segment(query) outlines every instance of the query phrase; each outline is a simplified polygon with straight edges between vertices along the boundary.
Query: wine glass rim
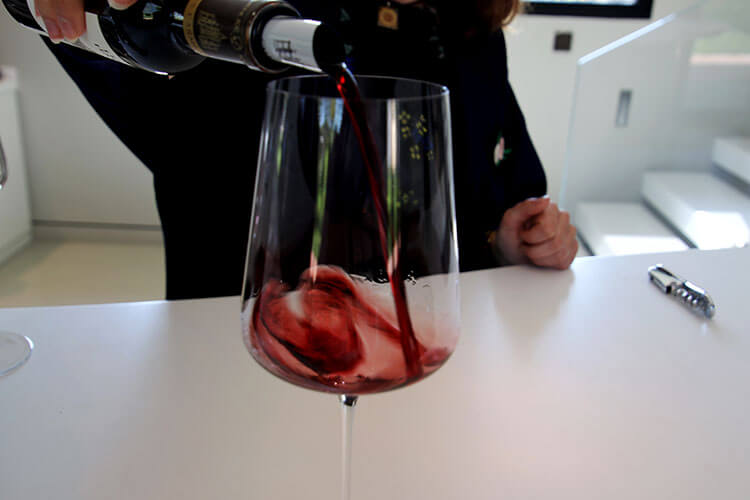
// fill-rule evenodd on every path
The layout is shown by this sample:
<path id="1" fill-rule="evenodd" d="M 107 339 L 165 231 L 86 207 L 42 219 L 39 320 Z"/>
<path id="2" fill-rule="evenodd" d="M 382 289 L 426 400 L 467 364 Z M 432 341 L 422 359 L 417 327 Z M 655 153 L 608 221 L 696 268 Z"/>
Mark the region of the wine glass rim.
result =
<path id="1" fill-rule="evenodd" d="M 354 75 L 358 81 L 371 80 L 389 81 L 411 83 L 422 87 L 431 89 L 429 94 L 412 95 L 388 97 L 372 97 L 363 95 L 361 100 L 370 102 L 387 101 L 421 101 L 433 99 L 441 99 L 449 96 L 449 90 L 446 86 L 436 83 L 418 79 L 376 75 L 359 75 Z M 326 80 L 331 77 L 327 75 L 313 74 L 311 75 L 297 75 L 280 78 L 272 81 L 268 83 L 267 90 L 270 94 L 278 94 L 305 98 L 322 99 L 342 99 L 338 96 L 326 96 L 310 92 L 304 92 L 280 88 L 284 83 L 294 80 Z"/>

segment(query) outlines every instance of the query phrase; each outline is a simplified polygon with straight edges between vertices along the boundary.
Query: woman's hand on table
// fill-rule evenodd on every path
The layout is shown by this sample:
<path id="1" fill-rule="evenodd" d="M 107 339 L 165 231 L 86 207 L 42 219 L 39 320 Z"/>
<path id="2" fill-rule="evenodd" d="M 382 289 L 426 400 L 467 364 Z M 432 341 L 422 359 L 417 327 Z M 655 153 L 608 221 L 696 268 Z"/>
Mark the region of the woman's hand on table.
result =
<path id="1" fill-rule="evenodd" d="M 86 24 L 84 14 L 84 0 L 36 0 L 35 7 L 37 17 L 41 17 L 46 31 L 53 42 L 58 43 L 64 39 L 72 42 L 78 39 L 86 30 Z M 115 9 L 122 10 L 134 4 L 138 0 L 109 0 L 109 5 Z"/>
<path id="2" fill-rule="evenodd" d="M 527 263 L 542 267 L 561 269 L 567 269 L 577 254 L 578 246 L 575 227 L 570 223 L 570 215 L 561 209 L 547 197 L 523 200 L 506 211 L 496 234 L 495 243 L 505 261 L 512 264 Z"/>

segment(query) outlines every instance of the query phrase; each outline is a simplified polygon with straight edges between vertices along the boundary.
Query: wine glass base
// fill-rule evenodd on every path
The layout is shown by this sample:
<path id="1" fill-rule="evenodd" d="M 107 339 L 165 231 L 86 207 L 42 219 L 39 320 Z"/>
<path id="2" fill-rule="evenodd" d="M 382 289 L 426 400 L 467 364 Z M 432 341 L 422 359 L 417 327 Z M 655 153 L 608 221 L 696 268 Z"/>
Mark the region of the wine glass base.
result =
<path id="1" fill-rule="evenodd" d="M 12 332 L 0 331 L 0 377 L 8 374 L 20 367 L 28 360 L 31 355 L 33 348 L 33 342 L 27 337 Z"/>

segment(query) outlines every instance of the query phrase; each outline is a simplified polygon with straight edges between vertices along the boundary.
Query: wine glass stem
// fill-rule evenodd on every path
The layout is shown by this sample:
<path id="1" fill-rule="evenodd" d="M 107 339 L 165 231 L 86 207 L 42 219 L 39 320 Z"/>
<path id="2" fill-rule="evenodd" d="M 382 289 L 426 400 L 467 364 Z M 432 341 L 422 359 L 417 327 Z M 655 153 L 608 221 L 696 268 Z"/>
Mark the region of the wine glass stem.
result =
<path id="1" fill-rule="evenodd" d="M 351 465 L 352 435 L 355 406 L 358 400 L 358 396 L 345 395 L 341 395 L 340 398 L 342 405 L 342 471 L 341 494 L 341 500 L 350 500 L 351 482 Z"/>

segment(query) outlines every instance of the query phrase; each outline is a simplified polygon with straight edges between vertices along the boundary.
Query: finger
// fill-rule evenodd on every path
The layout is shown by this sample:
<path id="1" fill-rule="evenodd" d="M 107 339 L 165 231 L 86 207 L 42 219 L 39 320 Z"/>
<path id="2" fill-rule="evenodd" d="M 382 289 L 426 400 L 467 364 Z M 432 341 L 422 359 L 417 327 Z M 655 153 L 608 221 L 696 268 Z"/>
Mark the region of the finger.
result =
<path id="1" fill-rule="evenodd" d="M 524 245 L 524 253 L 529 261 L 538 266 L 562 269 L 567 268 L 575 257 L 578 247 L 576 236 L 576 230 L 574 226 L 570 225 L 554 239 L 538 245 Z"/>
<path id="2" fill-rule="evenodd" d="M 568 213 L 559 211 L 556 204 L 551 203 L 543 213 L 536 216 L 530 221 L 527 228 L 522 231 L 520 237 L 523 242 L 530 245 L 536 245 L 551 240 L 556 237 L 558 233 L 568 227 L 570 220 Z"/>
<path id="3" fill-rule="evenodd" d="M 524 244 L 524 252 L 533 263 L 556 255 L 567 250 L 571 246 L 575 236 L 575 228 L 569 224 L 564 227 L 557 229 L 554 237 L 541 243 L 532 245 Z"/>
<path id="4" fill-rule="evenodd" d="M 108 0 L 109 5 L 114 9 L 118 10 L 122 10 L 126 9 L 131 6 L 137 2 L 137 0 Z"/>
<path id="5" fill-rule="evenodd" d="M 567 247 L 567 251 L 559 254 L 554 259 L 539 265 L 546 267 L 556 268 L 561 270 L 569 268 L 576 256 L 578 251 L 578 244 L 577 239 L 574 238 Z"/>
<path id="6" fill-rule="evenodd" d="M 571 245 L 569 254 L 567 258 L 563 263 L 564 267 L 562 268 L 566 269 L 570 267 L 577 256 L 578 252 L 579 246 L 577 238 L 574 238 L 572 245 Z"/>
<path id="7" fill-rule="evenodd" d="M 561 253 L 567 250 L 560 240 L 556 238 L 537 245 L 523 245 L 523 254 L 533 263 L 539 265 L 547 265 L 545 263 L 558 259 Z"/>
<path id="8" fill-rule="evenodd" d="M 548 197 L 542 197 L 540 198 L 531 198 L 520 202 L 506 211 L 503 217 L 502 223 L 508 227 L 521 228 L 525 222 L 544 211 L 549 206 L 550 200 Z"/>
<path id="9" fill-rule="evenodd" d="M 85 0 L 58 0 L 57 5 L 57 19 L 64 36 L 68 40 L 73 41 L 78 39 L 86 30 L 85 18 L 83 4 Z"/>
<path id="10" fill-rule="evenodd" d="M 548 267 L 553 267 L 557 269 L 563 270 L 569 268 L 575 259 L 577 254 L 578 248 L 578 243 L 576 239 L 571 245 L 568 250 L 567 255 L 563 256 L 561 255 L 559 260 L 556 263 Z"/>
<path id="11" fill-rule="evenodd" d="M 57 21 L 57 17 L 55 5 L 53 4 L 53 0 L 37 0 L 35 4 L 36 15 L 42 19 L 43 27 L 52 41 L 58 44 L 64 37 L 62 31 Z"/>
<path id="12" fill-rule="evenodd" d="M 83 0 L 39 0 L 36 4 L 38 13 L 42 19 L 46 30 L 50 38 L 53 42 L 58 42 L 64 39 L 71 41 L 75 41 L 84 33 L 86 29 L 83 5 Z"/>

